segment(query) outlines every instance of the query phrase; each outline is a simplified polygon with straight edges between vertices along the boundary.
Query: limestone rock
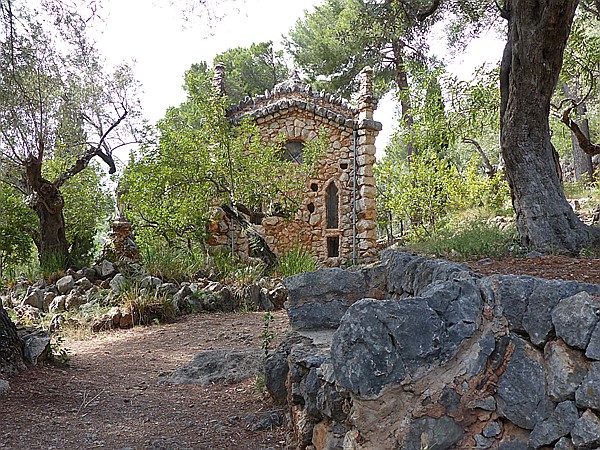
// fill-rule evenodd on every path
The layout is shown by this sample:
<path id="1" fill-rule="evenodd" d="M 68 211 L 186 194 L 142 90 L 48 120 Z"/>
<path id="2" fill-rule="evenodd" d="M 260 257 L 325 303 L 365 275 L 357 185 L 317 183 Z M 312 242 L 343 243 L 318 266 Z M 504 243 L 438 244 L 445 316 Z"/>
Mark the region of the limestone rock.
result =
<path id="1" fill-rule="evenodd" d="M 92 287 L 92 283 L 89 279 L 85 277 L 82 277 L 75 282 L 75 286 L 85 291 L 90 289 Z"/>
<path id="2" fill-rule="evenodd" d="M 48 354 L 50 342 L 50 337 L 46 331 L 38 331 L 22 337 L 24 348 L 24 352 L 25 360 L 32 365 L 37 365 L 39 361 L 43 361 Z"/>
<path id="3" fill-rule="evenodd" d="M 106 260 L 102 260 L 99 264 L 94 267 L 98 278 L 104 280 L 112 277 L 116 275 L 117 271 L 112 263 Z"/>
<path id="4" fill-rule="evenodd" d="M 153 276 L 148 275 L 150 276 L 143 277 L 140 281 L 140 286 L 143 288 L 151 289 L 152 290 L 159 288 L 162 284 L 163 283 L 161 279 Z"/>
<path id="5" fill-rule="evenodd" d="M 557 405 L 554 411 L 549 418 L 537 424 L 534 428 L 530 436 L 529 445 L 535 448 L 541 447 L 545 445 L 549 445 L 570 433 L 579 417 L 577 409 L 574 402 L 570 401 L 565 401 Z"/>
<path id="6" fill-rule="evenodd" d="M 194 384 L 207 385 L 215 383 L 222 383 L 226 384 L 238 382 L 256 375 L 260 373 L 263 367 L 264 359 L 264 354 L 262 350 L 258 349 L 254 350 L 213 350 L 202 352 L 196 355 L 190 363 L 176 370 L 169 376 L 163 380 L 164 383 L 171 384 Z"/>
<path id="7" fill-rule="evenodd" d="M 50 306 L 57 295 L 52 291 L 48 291 L 44 293 L 43 298 L 43 311 L 46 312 L 50 312 Z"/>
<path id="8" fill-rule="evenodd" d="M 67 296 L 63 295 L 59 295 L 54 298 L 51 303 L 48 309 L 50 313 L 59 313 L 64 311 L 65 309 L 65 305 Z"/>
<path id="9" fill-rule="evenodd" d="M 552 312 L 552 318 L 556 331 L 557 336 L 561 338 L 569 345 L 573 347 L 585 350 L 589 342 L 593 331 L 599 319 L 600 311 L 600 302 L 592 297 L 586 292 L 582 292 L 572 296 L 561 300 Z"/>
<path id="10" fill-rule="evenodd" d="M 534 288 L 528 299 L 527 310 L 524 315 L 522 322 L 524 328 L 529 335 L 532 343 L 535 345 L 543 345 L 553 333 L 552 312 L 562 298 L 564 299 L 585 291 L 594 292 L 598 290 L 598 286 L 569 281 L 549 280 L 544 280 L 536 278 Z"/>
<path id="11" fill-rule="evenodd" d="M 573 444 L 572 443 L 571 439 L 562 437 L 564 438 L 559 439 L 555 445 L 553 450 L 575 450 L 575 448 Z"/>
<path id="12" fill-rule="evenodd" d="M 502 313 L 508 320 L 510 330 L 518 332 L 526 332 L 522 320 L 527 310 L 529 297 L 533 291 L 535 286 L 535 278 L 528 276 L 493 275 L 480 280 L 480 286 L 486 299 L 493 305 L 499 305 L 502 309 Z"/>
<path id="13" fill-rule="evenodd" d="M 289 298 L 287 310 L 290 321 L 290 325 L 293 330 L 305 330 L 329 328 L 337 328 L 341 318 L 351 304 L 359 299 L 366 290 L 365 280 L 360 272 L 345 271 L 338 268 L 328 268 L 300 274 L 286 278 L 284 282 Z"/>
<path id="14" fill-rule="evenodd" d="M 597 415 L 588 409 L 582 415 L 577 421 L 571 432 L 572 442 L 576 448 L 597 448 L 600 444 L 600 420 Z"/>
<path id="15" fill-rule="evenodd" d="M 121 293 L 125 288 L 127 284 L 127 282 L 125 278 L 121 273 L 117 273 L 111 280 L 109 285 L 112 290 L 116 293 Z"/>
<path id="16" fill-rule="evenodd" d="M 171 296 L 177 293 L 179 288 L 178 287 L 175 283 L 163 283 L 158 287 L 157 291 L 159 295 L 167 295 Z"/>
<path id="17" fill-rule="evenodd" d="M 547 388 L 548 396 L 554 401 L 559 402 L 575 398 L 575 392 L 586 375 L 588 364 L 582 354 L 578 351 L 571 348 L 559 340 L 550 342 L 545 346 L 544 353 Z"/>
<path id="18" fill-rule="evenodd" d="M 72 275 L 66 275 L 58 280 L 56 283 L 56 286 L 60 294 L 65 295 L 67 294 L 73 289 L 75 281 Z"/>
<path id="19" fill-rule="evenodd" d="M 280 351 L 276 351 L 267 358 L 265 366 L 265 386 L 272 398 L 275 404 L 284 405 L 287 401 L 287 388 L 286 383 L 287 375 L 289 370 L 287 358 L 287 353 Z"/>
<path id="20" fill-rule="evenodd" d="M 65 301 L 64 305 L 66 310 L 72 310 L 78 308 L 83 304 L 87 303 L 87 296 L 78 294 L 76 291 L 72 291 L 67 295 L 65 297 Z"/>
<path id="21" fill-rule="evenodd" d="M 420 450 L 424 448 L 444 450 L 453 448 L 454 444 L 461 440 L 464 435 L 463 428 L 459 425 L 450 417 L 443 416 L 438 419 L 431 417 L 426 417 L 413 421 L 402 443 L 402 450 Z"/>
<path id="22" fill-rule="evenodd" d="M 385 385 L 400 382 L 410 373 L 433 362 L 444 348 L 444 325 L 442 320 L 427 304 L 423 299 L 411 298 L 400 301 L 364 299 L 352 305 L 342 319 L 340 326 L 334 335 L 331 350 L 331 355 L 336 379 L 341 386 L 359 395 L 368 397 L 377 396 Z"/>
<path id="23" fill-rule="evenodd" d="M 592 408 L 596 410 L 600 410 L 600 362 L 595 362 L 591 364 L 590 369 L 575 394 L 577 406 L 581 408 Z"/>
<path id="24" fill-rule="evenodd" d="M 514 350 L 503 374 L 499 377 L 496 397 L 499 415 L 506 418 L 519 427 L 530 430 L 534 428 L 537 423 L 547 418 L 552 411 L 552 402 L 545 396 L 546 386 L 544 375 L 544 367 L 542 355 L 530 343 L 514 335 L 510 335 L 510 345 L 514 346 Z"/>
<path id="25" fill-rule="evenodd" d="M 37 309 L 42 310 L 44 309 L 43 292 L 41 289 L 31 287 L 28 290 L 26 295 L 22 301 L 20 305 L 22 306 L 29 305 Z"/>

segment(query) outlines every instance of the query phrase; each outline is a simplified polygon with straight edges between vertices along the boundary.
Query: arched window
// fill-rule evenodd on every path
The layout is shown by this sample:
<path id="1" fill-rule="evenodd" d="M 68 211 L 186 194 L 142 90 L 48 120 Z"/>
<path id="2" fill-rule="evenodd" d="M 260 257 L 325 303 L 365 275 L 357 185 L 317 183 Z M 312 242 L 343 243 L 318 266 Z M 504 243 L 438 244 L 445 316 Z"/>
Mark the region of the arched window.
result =
<path id="1" fill-rule="evenodd" d="M 285 144 L 285 149 L 283 159 L 288 161 L 295 162 L 299 164 L 303 163 L 303 155 L 304 143 L 299 141 L 290 141 Z"/>
<path id="2" fill-rule="evenodd" d="M 332 181 L 327 188 L 326 193 L 326 209 L 327 229 L 334 229 L 338 228 L 338 224 L 339 218 L 338 219 L 339 199 L 337 186 Z"/>

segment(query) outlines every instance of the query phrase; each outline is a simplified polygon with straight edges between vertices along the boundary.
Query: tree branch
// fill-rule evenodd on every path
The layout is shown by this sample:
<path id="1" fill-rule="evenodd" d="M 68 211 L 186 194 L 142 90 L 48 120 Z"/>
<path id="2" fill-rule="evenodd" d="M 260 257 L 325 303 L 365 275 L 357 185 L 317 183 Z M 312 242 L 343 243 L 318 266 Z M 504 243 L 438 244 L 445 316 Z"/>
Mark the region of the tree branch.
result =
<path id="1" fill-rule="evenodd" d="M 490 178 L 494 177 L 496 170 L 491 164 L 489 159 L 483 150 L 479 142 L 474 139 L 468 138 L 464 138 L 463 141 L 465 143 L 472 144 L 476 149 L 482 158 L 485 169 L 484 170 L 486 174 Z"/>
<path id="2" fill-rule="evenodd" d="M 100 157 L 109 167 L 109 174 L 112 174 L 116 172 L 116 168 L 114 160 L 112 157 L 111 150 L 106 141 L 109 134 L 124 120 L 128 113 L 126 109 L 101 137 L 100 141 L 94 146 L 90 146 L 87 152 L 74 163 L 73 166 L 58 177 L 54 184 L 56 188 L 60 188 L 65 182 L 83 170 L 88 166 L 91 159 L 95 156 Z M 103 147 L 105 151 L 102 151 Z"/>

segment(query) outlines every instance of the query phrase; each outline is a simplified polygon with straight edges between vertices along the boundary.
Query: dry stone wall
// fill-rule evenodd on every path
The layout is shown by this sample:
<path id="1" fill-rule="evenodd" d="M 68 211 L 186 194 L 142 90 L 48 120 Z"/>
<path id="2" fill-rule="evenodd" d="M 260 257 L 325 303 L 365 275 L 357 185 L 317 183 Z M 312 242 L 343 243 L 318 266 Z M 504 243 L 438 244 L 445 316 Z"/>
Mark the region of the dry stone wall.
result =
<path id="1" fill-rule="evenodd" d="M 375 160 L 375 139 L 382 126 L 373 120 L 373 112 L 377 103 L 371 92 L 371 69 L 362 72 L 361 90 L 357 108 L 353 108 L 346 102 L 323 92 L 317 93 L 295 75 L 289 80 L 276 86 L 273 91 L 253 98 L 249 98 L 231 110 L 230 117 L 235 122 L 249 116 L 258 126 L 265 142 L 274 142 L 284 137 L 284 141 L 294 143 L 308 143 L 324 132 L 328 139 L 327 147 L 312 177 L 306 181 L 305 189 L 306 195 L 295 217 L 291 220 L 278 217 L 266 217 L 258 228 L 275 254 L 280 255 L 297 246 L 303 246 L 326 265 L 335 266 L 351 262 L 353 258 L 364 261 L 376 256 L 376 229 L 375 182 L 373 172 Z M 221 245 L 227 237 L 213 226 L 210 230 L 215 244 Z M 336 194 L 335 211 L 328 211 L 328 198 Z M 333 214 L 337 219 L 334 224 L 328 222 L 327 217 Z"/>
<path id="2" fill-rule="evenodd" d="M 503 276 L 478 277 L 463 265 L 387 251 L 381 265 L 357 271 L 319 271 L 288 278 L 285 283 L 289 291 L 288 311 L 293 332 L 267 363 L 267 386 L 275 399 L 288 405 L 298 449 L 500 449 L 600 449 L 600 285 L 563 281 L 550 281 L 527 276 Z"/>

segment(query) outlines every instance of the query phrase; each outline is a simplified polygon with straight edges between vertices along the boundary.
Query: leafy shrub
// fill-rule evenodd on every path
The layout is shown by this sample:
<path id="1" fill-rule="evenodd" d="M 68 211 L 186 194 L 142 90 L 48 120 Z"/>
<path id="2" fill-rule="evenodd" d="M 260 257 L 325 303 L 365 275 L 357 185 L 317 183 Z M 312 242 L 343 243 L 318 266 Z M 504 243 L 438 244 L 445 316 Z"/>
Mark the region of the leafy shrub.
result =
<path id="1" fill-rule="evenodd" d="M 158 322 L 167 322 L 173 320 L 176 315 L 176 309 L 172 300 L 165 294 L 158 294 L 158 292 L 145 289 L 140 289 L 138 285 L 134 284 L 127 287 L 121 295 L 122 306 L 132 314 L 134 325 L 145 325 Z"/>
<path id="2" fill-rule="evenodd" d="M 180 281 L 192 279 L 200 272 L 204 271 L 209 263 L 208 257 L 201 249 L 193 247 L 189 248 L 183 248 L 175 246 L 170 246 L 165 242 L 159 239 L 149 242 L 142 242 L 140 246 L 141 250 L 142 263 L 149 274 L 165 280 Z"/>
<path id="3" fill-rule="evenodd" d="M 498 224 L 480 217 L 465 218 L 464 216 L 450 221 L 444 226 L 438 229 L 435 234 L 428 238 L 411 244 L 411 249 L 421 252 L 433 254 L 437 256 L 466 259 L 477 259 L 485 257 L 498 257 L 509 253 L 511 248 L 517 243 L 518 237 L 514 226 L 508 226 L 502 230 Z"/>
<path id="4" fill-rule="evenodd" d="M 282 277 L 286 277 L 301 273 L 317 270 L 318 266 L 317 260 L 307 251 L 300 246 L 297 246 L 280 257 L 278 260 L 275 272 Z"/>

